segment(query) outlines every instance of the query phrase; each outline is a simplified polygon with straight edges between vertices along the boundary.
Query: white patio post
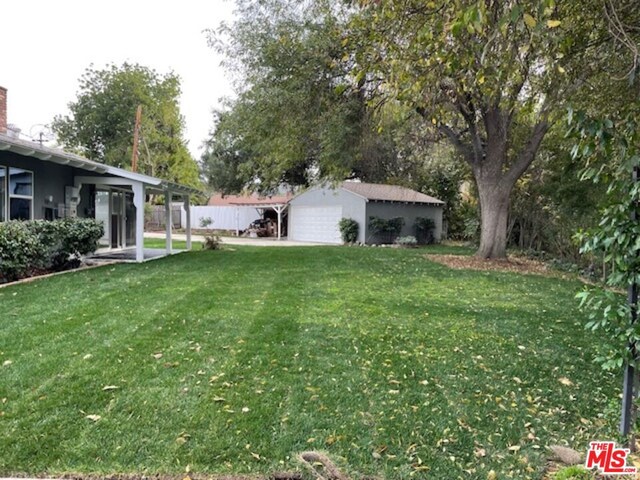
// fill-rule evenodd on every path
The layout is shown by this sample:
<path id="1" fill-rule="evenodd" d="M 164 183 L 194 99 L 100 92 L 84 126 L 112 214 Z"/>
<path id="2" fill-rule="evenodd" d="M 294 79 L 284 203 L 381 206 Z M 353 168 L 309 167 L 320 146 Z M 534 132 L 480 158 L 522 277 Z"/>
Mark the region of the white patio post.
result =
<path id="1" fill-rule="evenodd" d="M 186 250 L 192 250 L 191 227 L 191 222 L 190 201 L 190 197 L 188 194 L 184 196 L 184 207 L 186 214 Z"/>
<path id="2" fill-rule="evenodd" d="M 235 212 L 236 226 L 236 237 L 239 237 L 240 233 L 239 232 L 239 206 L 236 206 Z"/>
<path id="3" fill-rule="evenodd" d="M 169 255 L 172 253 L 172 229 L 171 206 L 171 202 L 172 196 L 170 190 L 165 190 L 165 216 L 166 238 L 166 254 Z"/>
<path id="4" fill-rule="evenodd" d="M 275 207 L 277 214 L 277 224 L 278 240 L 282 239 L 281 238 L 281 222 L 282 206 L 280 205 L 276 205 Z"/>
<path id="5" fill-rule="evenodd" d="M 145 194 L 145 186 L 141 183 L 132 183 L 132 188 L 134 196 L 133 200 L 136 211 L 136 261 L 141 263 L 144 259 L 144 216 Z"/>

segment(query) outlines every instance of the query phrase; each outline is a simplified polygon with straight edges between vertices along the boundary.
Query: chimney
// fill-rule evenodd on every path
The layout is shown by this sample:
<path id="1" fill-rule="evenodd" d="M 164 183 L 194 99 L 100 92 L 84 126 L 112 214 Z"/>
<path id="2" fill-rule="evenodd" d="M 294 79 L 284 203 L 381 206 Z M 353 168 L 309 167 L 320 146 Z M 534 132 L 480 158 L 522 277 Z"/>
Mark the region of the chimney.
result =
<path id="1" fill-rule="evenodd" d="M 7 134 L 7 89 L 1 86 L 0 87 L 0 134 Z"/>

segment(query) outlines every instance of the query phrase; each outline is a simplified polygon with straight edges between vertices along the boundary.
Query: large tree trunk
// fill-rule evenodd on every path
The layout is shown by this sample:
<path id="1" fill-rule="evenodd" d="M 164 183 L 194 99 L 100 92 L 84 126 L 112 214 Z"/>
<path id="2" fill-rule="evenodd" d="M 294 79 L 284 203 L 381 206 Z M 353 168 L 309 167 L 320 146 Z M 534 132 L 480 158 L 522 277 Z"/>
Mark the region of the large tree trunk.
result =
<path id="1" fill-rule="evenodd" d="M 506 258 L 507 231 L 510 195 L 513 186 L 506 183 L 503 179 L 498 176 L 498 178 L 486 179 L 476 179 L 479 197 L 481 218 L 481 229 L 480 246 L 475 256 L 486 259 L 493 258 Z"/>
<path id="2" fill-rule="evenodd" d="M 506 258 L 507 231 L 510 195 L 517 180 L 522 176 L 533 160 L 549 127 L 546 114 L 540 114 L 539 120 L 533 127 L 529 137 L 516 154 L 510 154 L 509 135 L 513 115 L 496 103 L 481 110 L 484 129 L 484 137 L 480 131 L 476 109 L 469 97 L 460 98 L 457 108 L 468 127 L 468 132 L 458 132 L 446 124 L 439 125 L 439 130 L 452 142 L 454 146 L 472 168 L 478 190 L 481 215 L 481 241 L 476 256 L 484 259 L 495 258 Z M 470 136 L 470 140 L 463 140 L 466 135 Z"/>

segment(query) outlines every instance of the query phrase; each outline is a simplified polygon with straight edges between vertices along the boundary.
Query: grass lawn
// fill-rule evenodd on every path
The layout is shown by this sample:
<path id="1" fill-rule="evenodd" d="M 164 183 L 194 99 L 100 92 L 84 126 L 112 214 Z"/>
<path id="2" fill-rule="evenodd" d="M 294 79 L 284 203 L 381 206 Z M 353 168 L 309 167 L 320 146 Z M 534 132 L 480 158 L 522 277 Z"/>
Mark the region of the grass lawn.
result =
<path id="1" fill-rule="evenodd" d="M 165 249 L 166 243 L 164 239 L 146 238 L 144 240 L 144 247 L 152 249 Z M 180 250 L 186 250 L 186 241 L 176 240 L 172 240 L 172 245 L 173 249 Z M 193 241 L 192 244 L 192 249 L 197 250 L 201 249 L 202 243 Z"/>
<path id="2" fill-rule="evenodd" d="M 561 443 L 585 452 L 588 440 L 614 438 L 619 381 L 592 363 L 596 338 L 582 329 L 584 318 L 576 312 L 577 281 L 494 272 L 455 271 L 423 259 L 424 250 L 334 247 L 272 248 L 234 247 L 233 251 L 197 251 L 142 264 L 108 266 L 0 289 L 0 474 L 32 474 L 129 472 L 164 473 L 260 473 L 298 468 L 293 455 L 304 450 L 323 450 L 349 473 L 376 474 L 388 478 L 485 479 L 492 469 L 502 478 L 542 478 L 547 445 Z M 451 253 L 451 248 L 433 248 L 437 253 Z"/>

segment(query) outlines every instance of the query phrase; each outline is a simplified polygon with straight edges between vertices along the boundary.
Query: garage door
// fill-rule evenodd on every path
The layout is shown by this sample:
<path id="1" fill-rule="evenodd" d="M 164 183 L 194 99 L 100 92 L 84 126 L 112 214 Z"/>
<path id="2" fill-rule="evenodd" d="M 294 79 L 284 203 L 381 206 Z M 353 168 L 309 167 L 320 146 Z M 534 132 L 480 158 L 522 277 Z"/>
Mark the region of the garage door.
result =
<path id="1" fill-rule="evenodd" d="M 338 224 L 342 216 L 342 206 L 318 207 L 291 206 L 289 214 L 290 216 L 290 240 L 325 243 L 338 244 L 342 243 L 340 234 Z"/>

